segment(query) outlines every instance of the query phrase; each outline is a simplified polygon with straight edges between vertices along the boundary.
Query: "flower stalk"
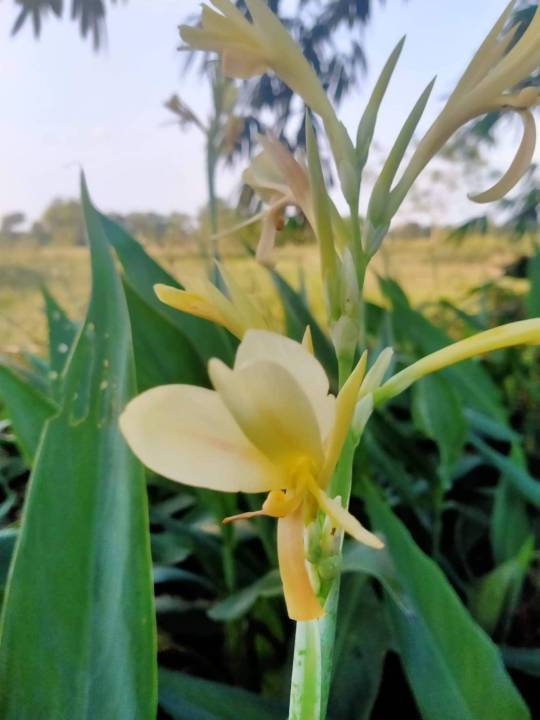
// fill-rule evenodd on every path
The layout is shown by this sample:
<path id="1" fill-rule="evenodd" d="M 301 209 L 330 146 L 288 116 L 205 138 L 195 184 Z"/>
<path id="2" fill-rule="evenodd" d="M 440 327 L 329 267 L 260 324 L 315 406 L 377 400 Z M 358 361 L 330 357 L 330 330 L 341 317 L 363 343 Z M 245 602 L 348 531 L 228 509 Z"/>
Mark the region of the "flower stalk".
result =
<path id="1" fill-rule="evenodd" d="M 398 174 L 430 97 L 434 81 L 429 83 L 410 112 L 376 180 L 363 227 L 358 212 L 361 180 L 374 134 L 378 112 L 403 47 L 403 39 L 394 49 L 382 72 L 357 130 L 356 147 L 337 117 L 313 68 L 263 0 L 246 0 L 251 20 L 244 16 L 230 0 L 210 0 L 213 7 L 203 5 L 200 27 L 181 27 L 182 39 L 192 47 L 219 53 L 224 75 L 246 79 L 269 71 L 276 73 L 322 119 L 344 197 L 350 210 L 350 224 L 340 217 L 331 199 L 323 177 L 317 142 L 309 116 L 306 121 L 307 166 L 274 138 L 262 139 L 263 152 L 254 159 L 243 177 L 267 205 L 257 257 L 270 265 L 279 215 L 289 204 L 299 206 L 313 230 L 320 248 L 321 270 L 329 327 L 339 366 L 339 393 L 332 397 L 324 370 L 313 355 L 308 332 L 302 345 L 271 332 L 264 316 L 225 274 L 225 293 L 206 285 L 200 293 L 157 287 L 158 296 L 166 303 L 227 327 L 242 340 L 232 369 L 215 359 L 210 361 L 209 374 L 214 390 L 181 386 L 154 388 L 128 404 L 120 426 L 134 451 L 149 467 L 172 480 L 222 491 L 268 492 L 262 508 L 225 519 L 229 522 L 264 515 L 276 518 L 279 563 L 288 615 L 297 622 L 292 676 L 289 720 L 325 720 L 328 701 L 339 596 L 341 552 L 344 532 L 377 551 L 384 543 L 348 512 L 355 451 L 373 410 L 425 375 L 479 354 L 518 344 L 540 344 L 540 319 L 509 324 L 474 336 L 429 355 L 385 381 L 392 359 L 392 349 L 382 351 L 366 374 L 367 353 L 358 356 L 366 347 L 364 284 L 366 268 L 384 240 L 394 215 L 422 170 L 460 126 L 494 109 L 519 113 L 525 132 L 513 164 L 494 187 L 471 198 L 479 202 L 493 201 L 513 188 L 530 164 L 537 134 L 531 110 L 538 102 L 538 89 L 518 86 L 540 63 L 540 9 L 521 39 L 513 45 L 514 30 L 504 31 L 515 3 L 509 5 L 472 60 L 437 119 L 415 149 L 399 178 Z"/>

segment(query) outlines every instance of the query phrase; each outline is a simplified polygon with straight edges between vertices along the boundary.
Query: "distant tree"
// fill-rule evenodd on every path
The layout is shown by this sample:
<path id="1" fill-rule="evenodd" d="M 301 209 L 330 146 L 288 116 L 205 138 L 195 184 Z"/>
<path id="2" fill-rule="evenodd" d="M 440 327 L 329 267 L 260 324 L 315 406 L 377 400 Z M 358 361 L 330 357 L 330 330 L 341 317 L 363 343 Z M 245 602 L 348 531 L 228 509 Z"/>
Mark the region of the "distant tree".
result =
<path id="1" fill-rule="evenodd" d="M 69 200 L 55 199 L 44 212 L 41 218 L 41 225 L 44 233 L 49 237 L 52 244 L 66 246 L 80 246 L 85 244 L 85 237 L 83 228 L 81 210 L 79 201 Z"/>
<path id="2" fill-rule="evenodd" d="M 71 0 L 69 11 L 71 19 L 78 23 L 80 33 L 83 38 L 91 36 L 95 50 L 99 48 L 103 41 L 105 30 L 105 18 L 108 5 L 115 4 L 117 0 Z M 24 25 L 31 23 L 35 36 L 40 36 L 44 19 L 52 15 L 60 18 L 69 12 L 67 8 L 68 3 L 63 0 L 14 0 L 20 9 L 11 33 L 16 34 Z"/>
<path id="3" fill-rule="evenodd" d="M 21 234 L 18 228 L 25 222 L 26 218 L 25 214 L 21 212 L 13 212 L 3 216 L 0 223 L 0 239 L 10 242 L 17 239 Z"/>
<path id="4" fill-rule="evenodd" d="M 35 221 L 32 225 L 30 230 L 29 237 L 40 246 L 44 246 L 50 244 L 51 237 L 44 227 L 43 223 L 39 221 Z"/>

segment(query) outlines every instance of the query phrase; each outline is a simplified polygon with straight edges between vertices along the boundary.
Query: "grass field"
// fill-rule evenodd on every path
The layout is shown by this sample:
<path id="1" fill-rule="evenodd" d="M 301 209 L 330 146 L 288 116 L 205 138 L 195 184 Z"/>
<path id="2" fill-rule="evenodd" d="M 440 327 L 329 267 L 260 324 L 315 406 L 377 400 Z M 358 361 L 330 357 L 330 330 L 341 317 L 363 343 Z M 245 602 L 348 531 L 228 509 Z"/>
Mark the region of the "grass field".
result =
<path id="1" fill-rule="evenodd" d="M 84 248 L 53 248 L 3 247 L 0 259 L 0 351 L 6 354 L 19 354 L 23 351 L 44 353 L 46 334 L 41 288 L 44 284 L 74 319 L 83 318 L 89 287 L 88 251 Z M 515 243 L 500 237 L 471 237 L 458 247 L 445 241 L 390 239 L 373 263 L 367 282 L 367 294 L 372 299 L 378 299 L 377 274 L 389 275 L 401 283 L 414 303 L 418 304 L 444 297 L 462 305 L 473 288 L 500 276 L 505 265 L 528 249 L 525 242 Z M 322 318 L 323 311 L 317 252 L 315 246 L 289 247 L 278 250 L 277 268 L 293 285 L 298 286 L 303 275 L 309 299 L 316 316 Z M 252 260 L 244 257 L 228 256 L 224 261 L 245 288 L 259 297 L 277 316 L 279 309 L 267 272 Z M 195 278 L 205 272 L 205 265 L 194 249 L 148 249 L 151 254 L 181 281 Z"/>

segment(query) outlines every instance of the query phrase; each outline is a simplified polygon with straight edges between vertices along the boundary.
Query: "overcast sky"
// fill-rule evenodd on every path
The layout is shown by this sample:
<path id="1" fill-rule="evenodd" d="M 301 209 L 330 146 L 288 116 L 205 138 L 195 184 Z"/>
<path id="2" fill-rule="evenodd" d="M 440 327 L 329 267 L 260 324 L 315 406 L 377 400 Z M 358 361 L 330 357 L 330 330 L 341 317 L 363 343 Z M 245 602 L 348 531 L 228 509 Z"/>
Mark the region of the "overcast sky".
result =
<path id="1" fill-rule="evenodd" d="M 78 169 L 84 167 L 94 199 L 102 209 L 120 211 L 143 210 L 195 212 L 205 201 L 204 158 L 202 141 L 196 131 L 181 132 L 172 125 L 162 102 L 175 91 L 204 115 L 208 102 L 206 85 L 193 74 L 182 74 L 178 51 L 177 25 L 200 6 L 198 0 L 134 0 L 116 5 L 109 11 L 107 48 L 96 54 L 88 41 L 82 42 L 73 23 L 50 18 L 39 41 L 35 41 L 29 26 L 13 38 L 8 35 L 17 12 L 13 0 L 2 0 L 0 10 L 0 215 L 19 209 L 36 218 L 53 197 L 75 197 L 78 192 Z M 406 32 L 407 42 L 390 93 L 383 110 L 377 136 L 380 143 L 388 146 L 411 106 L 432 75 L 438 74 L 438 82 L 423 125 L 431 119 L 472 53 L 508 0 L 386 0 L 385 8 L 377 5 L 371 25 L 365 30 L 365 46 L 370 68 L 358 91 L 350 95 L 339 112 L 346 125 L 354 129 L 370 86 L 396 41 Z M 220 194 L 232 197 L 241 168 L 220 175 Z M 508 131 L 507 146 L 495 160 L 503 165 L 511 145 L 518 141 L 519 131 Z"/>

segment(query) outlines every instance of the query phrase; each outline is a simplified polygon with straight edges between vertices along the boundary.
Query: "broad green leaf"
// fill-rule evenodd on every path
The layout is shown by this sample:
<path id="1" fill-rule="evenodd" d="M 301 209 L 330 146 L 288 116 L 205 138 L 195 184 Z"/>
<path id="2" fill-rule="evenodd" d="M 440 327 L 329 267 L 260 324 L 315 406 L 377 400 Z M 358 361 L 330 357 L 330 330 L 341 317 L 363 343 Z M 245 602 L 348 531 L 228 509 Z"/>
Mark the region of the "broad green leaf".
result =
<path id="1" fill-rule="evenodd" d="M 72 321 L 46 288 L 43 288 L 43 292 L 48 329 L 49 377 L 51 381 L 53 396 L 58 400 L 61 394 L 62 374 L 78 329 L 76 324 Z"/>
<path id="2" fill-rule="evenodd" d="M 405 672 L 424 720 L 527 720 L 530 715 L 525 703 L 515 688 L 505 669 L 498 650 L 481 628 L 475 623 L 437 565 L 420 550 L 409 533 L 373 489 L 368 493 L 368 509 L 374 528 L 383 534 L 388 550 L 394 561 L 397 575 L 408 596 L 413 613 L 405 615 L 391 600 L 389 608 L 396 640 Z"/>
<path id="3" fill-rule="evenodd" d="M 254 694 L 241 689 L 161 668 L 159 672 L 159 702 L 161 707 L 175 720 L 283 720 L 287 711 L 286 706 L 279 703 L 263 699 Z"/>
<path id="4" fill-rule="evenodd" d="M 126 282 L 124 288 L 128 306 L 132 331 L 138 390 L 141 392 L 154 386 L 175 383 L 182 383 L 196 385 L 208 385 L 208 377 L 204 363 L 191 344 L 164 315 L 158 313 L 139 296 Z"/>
<path id="5" fill-rule="evenodd" d="M 277 570 L 272 570 L 253 583 L 223 600 L 218 602 L 212 606 L 208 612 L 209 617 L 217 621 L 226 622 L 236 620 L 246 614 L 253 606 L 259 598 L 279 597 L 282 593 L 281 579 Z"/>
<path id="6" fill-rule="evenodd" d="M 514 605 L 520 595 L 523 583 L 534 554 L 534 541 L 531 536 L 524 544 L 516 556 L 500 565 L 478 580 L 473 586 L 469 596 L 469 607 L 472 615 L 483 628 L 490 634 L 495 631 L 507 606 Z"/>
<path id="7" fill-rule="evenodd" d="M 35 720 L 42 717 L 57 720 L 154 720 L 156 702 L 155 637 L 146 494 L 143 470 L 128 449 L 118 429 L 118 414 L 135 390 L 129 319 L 125 299 L 100 223 L 83 183 L 82 200 L 92 259 L 92 294 L 87 316 L 66 370 L 61 411 L 47 424 L 35 462 L 25 506 L 22 525 L 7 586 L 0 630 L 0 715 L 3 720 Z"/>
<path id="8" fill-rule="evenodd" d="M 121 227 L 101 213 L 101 221 L 107 240 L 115 250 L 124 271 L 126 281 L 131 287 L 149 306 L 169 320 L 198 353 L 205 364 L 211 357 L 217 357 L 227 361 L 233 358 L 233 346 L 227 333 L 222 329 L 209 322 L 178 311 L 165 305 L 158 300 L 153 290 L 154 284 L 161 283 L 180 288 L 180 284 L 144 251 L 142 246 Z"/>
<path id="9" fill-rule="evenodd" d="M 341 720 L 369 720 L 382 677 L 384 659 L 390 643 L 389 631 L 382 604 L 377 598 L 367 578 L 356 575 L 343 578 L 340 596 L 334 655 L 334 674 L 330 691 L 329 712 L 332 717 Z"/>
<path id="10" fill-rule="evenodd" d="M 436 443 L 440 454 L 441 472 L 447 486 L 449 483 L 451 471 L 460 456 L 466 436 L 466 426 L 460 401 L 451 383 L 442 374 L 435 374 L 426 377 L 415 383 L 412 389 L 412 408 L 413 416 L 416 426 Z"/>
<path id="11" fill-rule="evenodd" d="M 309 325 L 311 330 L 315 354 L 324 367 L 333 384 L 337 383 L 337 362 L 334 350 L 328 338 L 322 330 L 299 293 L 294 290 L 280 274 L 275 271 L 271 270 L 271 276 L 282 302 L 285 314 L 287 334 L 294 339 L 300 341 L 304 335 L 305 329 Z"/>
<path id="12" fill-rule="evenodd" d="M 11 422 L 20 449 L 27 463 L 31 465 L 37 450 L 43 428 L 46 422 L 57 410 L 55 404 L 50 400 L 33 385 L 26 381 L 15 371 L 5 366 L 0 365 L 0 399 Z"/>

